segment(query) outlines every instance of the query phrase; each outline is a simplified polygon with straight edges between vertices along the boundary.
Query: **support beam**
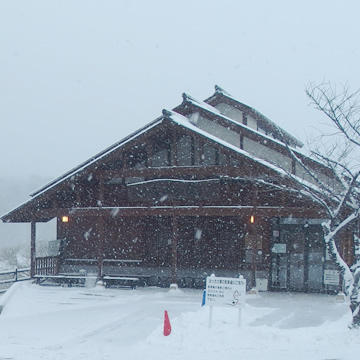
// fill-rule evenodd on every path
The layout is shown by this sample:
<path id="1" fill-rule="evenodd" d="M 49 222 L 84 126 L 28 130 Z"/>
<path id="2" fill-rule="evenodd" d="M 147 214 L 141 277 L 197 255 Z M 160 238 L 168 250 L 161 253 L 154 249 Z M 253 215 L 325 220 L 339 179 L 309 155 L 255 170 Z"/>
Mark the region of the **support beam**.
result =
<path id="1" fill-rule="evenodd" d="M 35 269 L 36 259 L 35 261 L 36 255 L 36 223 L 35 221 L 31 221 L 31 233 L 30 260 L 30 277 L 33 278 L 34 278 L 35 273 Z"/>
<path id="2" fill-rule="evenodd" d="M 99 182 L 99 195 L 98 200 L 97 202 L 98 206 L 103 206 L 104 202 L 104 178 L 102 177 L 100 177 Z"/>
<path id="3" fill-rule="evenodd" d="M 172 217 L 172 234 L 173 232 L 172 239 L 171 249 L 172 255 L 171 270 L 172 278 L 172 282 L 173 284 L 177 284 L 177 253 L 178 233 L 178 220 L 177 216 L 173 216 L 175 217 Z"/>
<path id="4" fill-rule="evenodd" d="M 266 206 L 210 206 L 206 205 L 200 206 L 152 206 L 96 207 L 87 207 L 39 210 L 36 214 L 40 216 L 42 214 L 52 217 L 60 217 L 67 214 L 70 216 L 91 216 L 95 217 L 102 216 L 113 216 L 114 212 L 120 216 L 157 216 L 159 215 L 166 216 L 249 216 L 254 213 L 255 208 L 257 216 L 270 217 L 290 217 L 326 218 L 326 213 L 321 209 L 315 206 L 310 208 L 300 207 Z"/>
<path id="5" fill-rule="evenodd" d="M 102 280 L 103 273 L 103 269 L 104 249 L 104 220 L 103 216 L 99 216 L 98 221 L 98 227 L 97 231 L 98 241 L 98 278 Z"/>

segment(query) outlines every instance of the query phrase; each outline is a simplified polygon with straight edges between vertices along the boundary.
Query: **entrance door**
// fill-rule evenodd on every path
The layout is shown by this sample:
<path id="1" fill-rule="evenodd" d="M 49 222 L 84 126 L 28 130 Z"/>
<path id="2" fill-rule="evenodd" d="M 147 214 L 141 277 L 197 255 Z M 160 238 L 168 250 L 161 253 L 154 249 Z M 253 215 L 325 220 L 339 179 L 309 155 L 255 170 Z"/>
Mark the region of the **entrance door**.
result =
<path id="1" fill-rule="evenodd" d="M 272 289 L 282 289 L 292 291 L 321 291 L 323 288 L 323 270 L 324 252 L 323 233 L 320 225 L 297 224 L 282 224 L 280 227 L 280 237 L 277 238 L 277 243 L 273 245 L 272 254 Z"/>
<path id="2" fill-rule="evenodd" d="M 307 231 L 308 265 L 308 278 L 307 282 L 308 290 L 318 290 L 323 288 L 323 277 L 324 253 L 323 232 L 321 226 L 309 226 L 309 230 Z"/>
<path id="3" fill-rule="evenodd" d="M 303 226 L 287 226 L 280 234 L 281 241 L 287 244 L 288 258 L 288 277 L 287 288 L 290 290 L 300 291 L 304 290 L 305 268 L 305 236 Z"/>
<path id="4" fill-rule="evenodd" d="M 272 261 L 272 281 L 271 285 L 273 289 L 277 289 L 279 290 L 288 288 L 287 287 L 288 259 L 288 255 L 285 253 L 275 253 L 277 254 L 273 254 Z"/>

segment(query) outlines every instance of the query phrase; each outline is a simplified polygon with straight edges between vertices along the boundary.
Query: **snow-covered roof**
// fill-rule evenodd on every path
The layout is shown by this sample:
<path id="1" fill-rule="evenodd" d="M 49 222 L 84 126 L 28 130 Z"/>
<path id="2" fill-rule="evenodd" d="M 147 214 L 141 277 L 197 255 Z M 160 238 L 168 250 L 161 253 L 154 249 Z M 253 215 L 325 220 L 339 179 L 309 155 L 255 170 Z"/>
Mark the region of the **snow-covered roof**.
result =
<path id="1" fill-rule="evenodd" d="M 183 96 L 184 101 L 196 107 L 206 111 L 214 115 L 218 116 L 236 126 L 256 135 L 261 137 L 282 147 L 285 148 L 288 146 L 283 142 L 259 131 L 245 125 L 223 114 L 217 109 L 215 107 L 211 106 L 204 102 L 196 99 L 184 93 Z M 283 131 L 285 130 L 280 129 Z"/>
<path id="2" fill-rule="evenodd" d="M 207 138 L 212 141 L 213 141 L 238 153 L 256 162 L 265 166 L 281 175 L 286 175 L 286 172 L 282 168 L 278 167 L 267 161 L 252 155 L 248 152 L 217 137 L 199 128 L 191 123 L 188 118 L 175 112 L 167 110 L 163 110 L 164 115 L 179 125 L 187 128 Z"/>
<path id="3" fill-rule="evenodd" d="M 88 167 L 99 160 L 152 128 L 160 123 L 163 119 L 163 117 L 159 117 L 138 130 L 127 136 L 118 142 L 117 142 L 81 164 L 30 194 L 33 197 L 63 181 L 73 176 L 80 171 Z M 249 153 L 225 141 L 202 130 L 190 123 L 187 117 L 181 115 L 173 111 L 163 110 L 163 115 L 183 126 L 188 128 L 208 138 L 247 156 L 258 162 L 270 167 L 270 168 L 285 171 L 264 160 L 253 156 Z M 237 125 L 260 135 L 265 138 L 270 140 L 282 146 L 285 146 L 282 142 L 268 136 L 237 122 L 234 120 L 221 114 L 217 109 L 206 103 L 196 99 L 189 95 L 184 93 L 183 96 L 186 101 L 204 109 L 205 110 L 221 117 Z"/>
<path id="4" fill-rule="evenodd" d="M 107 148 L 54 180 L 37 190 L 31 194 L 32 198 L 1 217 L 1 219 L 8 218 L 13 213 L 19 210 L 33 201 L 40 196 L 62 183 L 74 177 L 80 173 L 88 169 L 105 157 L 152 129 L 159 125 L 165 120 L 170 121 L 199 135 L 228 149 L 233 151 L 254 162 L 263 166 L 278 176 L 283 177 L 287 175 L 286 171 L 270 162 L 253 155 L 237 146 L 231 144 L 215 135 L 211 134 L 191 123 L 187 117 L 180 114 L 175 111 L 163 110 L 163 115 L 149 123 L 143 127 Z M 207 103 L 199 101 L 188 95 L 184 94 L 184 100 L 217 116 L 221 116 L 225 120 L 230 121 L 238 126 L 245 127 L 248 131 L 253 131 L 265 138 L 284 146 L 281 142 L 273 139 L 231 119 L 222 114 L 216 109 Z M 226 95 L 227 97 L 231 96 L 221 89 L 221 94 Z M 299 182 L 304 181 L 299 178 Z"/>
<path id="5" fill-rule="evenodd" d="M 104 157 L 110 153 L 116 150 L 120 147 L 131 141 L 135 138 L 149 130 L 159 124 L 163 119 L 161 116 L 138 130 L 127 136 L 118 142 L 117 142 L 86 161 L 45 185 L 37 190 L 30 194 L 31 197 L 38 195 L 44 191 L 69 178 L 75 174 L 91 165 L 100 159 Z"/>
<path id="6" fill-rule="evenodd" d="M 107 155 L 116 150 L 157 125 L 163 121 L 163 117 L 160 117 L 146 125 L 140 129 L 124 138 L 118 142 L 112 145 L 101 152 L 82 163 L 78 166 L 72 169 L 59 177 L 48 183 L 34 192 L 30 194 L 31 198 L 10 211 L 0 217 L 2 219 L 7 216 L 26 205 L 32 202 L 36 198 L 65 181 L 71 178 L 80 172 L 86 169 Z"/>
<path id="7" fill-rule="evenodd" d="M 270 170 L 274 171 L 281 176 L 285 176 L 286 172 L 282 169 L 264 160 L 254 156 L 247 152 L 215 136 L 210 134 L 190 123 L 188 118 L 173 111 L 167 110 L 163 110 L 163 116 L 158 118 L 136 132 L 128 136 L 122 140 L 114 144 L 98 154 L 51 182 L 41 188 L 32 194 L 32 198 L 2 216 L 1 219 L 9 216 L 14 212 L 27 205 L 46 192 L 67 180 L 70 179 L 91 166 L 112 152 L 118 149 L 159 124 L 165 119 L 172 121 L 178 125 L 188 129 L 206 138 L 238 153 L 253 161 L 266 167 Z"/>
<path id="8" fill-rule="evenodd" d="M 190 122 L 188 118 L 175 112 L 167 110 L 163 110 L 164 115 L 166 115 L 170 119 L 174 121 L 178 124 L 191 130 L 223 146 L 236 152 L 257 163 L 262 165 L 275 172 L 279 175 L 284 177 L 289 174 L 282 168 L 272 163 L 260 158 L 253 155 L 248 152 L 217 137 L 197 127 Z M 317 186 L 295 175 L 292 175 L 292 178 L 301 184 L 303 184 L 316 190 Z"/>
<path id="9" fill-rule="evenodd" d="M 241 106 L 242 108 L 246 108 L 249 113 L 252 114 L 272 128 L 277 133 L 282 137 L 289 140 L 299 147 L 302 147 L 304 144 L 292 135 L 285 130 L 280 127 L 261 113 L 255 109 L 248 105 L 242 103 L 227 92 L 219 86 L 215 85 L 215 94 L 210 97 L 203 102 L 210 104 L 216 99 L 218 95 L 226 98 L 234 104 Z"/>

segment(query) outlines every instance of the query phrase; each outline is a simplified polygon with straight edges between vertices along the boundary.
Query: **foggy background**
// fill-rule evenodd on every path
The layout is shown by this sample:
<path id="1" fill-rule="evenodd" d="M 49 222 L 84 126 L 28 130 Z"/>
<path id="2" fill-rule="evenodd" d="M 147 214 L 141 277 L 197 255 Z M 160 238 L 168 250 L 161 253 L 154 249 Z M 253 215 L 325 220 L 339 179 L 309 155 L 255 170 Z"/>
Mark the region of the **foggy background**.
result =
<path id="1" fill-rule="evenodd" d="M 325 130 L 321 122 L 326 119 L 311 107 L 304 91 L 309 82 L 348 83 L 354 92 L 360 85 L 359 65 L 360 51 L 358 44 L 360 3 L 356 1 L 312 0 L 291 1 L 191 0 L 173 1 L 151 0 L 126 1 L 118 0 L 96 1 L 1 0 L 0 6 L 0 210 L 2 214 L 19 205 L 28 198 L 28 194 L 161 115 L 162 108 L 171 109 L 181 103 L 183 91 L 202 101 L 214 93 L 214 84 L 219 85 L 240 101 L 256 109 L 303 142 L 318 129 Z M 0 247 L 16 243 L 30 243 L 30 225 L 0 224 Z"/>

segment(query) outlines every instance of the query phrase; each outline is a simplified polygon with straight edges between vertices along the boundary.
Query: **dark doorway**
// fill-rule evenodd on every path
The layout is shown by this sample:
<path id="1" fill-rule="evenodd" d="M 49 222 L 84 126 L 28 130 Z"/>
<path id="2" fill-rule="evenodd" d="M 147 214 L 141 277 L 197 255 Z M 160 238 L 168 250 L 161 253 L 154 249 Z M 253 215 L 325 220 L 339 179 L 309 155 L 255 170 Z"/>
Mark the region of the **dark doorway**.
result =
<path id="1" fill-rule="evenodd" d="M 323 242 L 323 234 L 321 225 L 305 223 L 289 224 L 280 224 L 277 236 L 274 240 L 273 238 L 271 269 L 271 289 L 276 290 L 301 291 L 309 291 L 320 292 L 324 289 L 323 281 L 323 277 L 325 250 L 325 246 Z"/>

